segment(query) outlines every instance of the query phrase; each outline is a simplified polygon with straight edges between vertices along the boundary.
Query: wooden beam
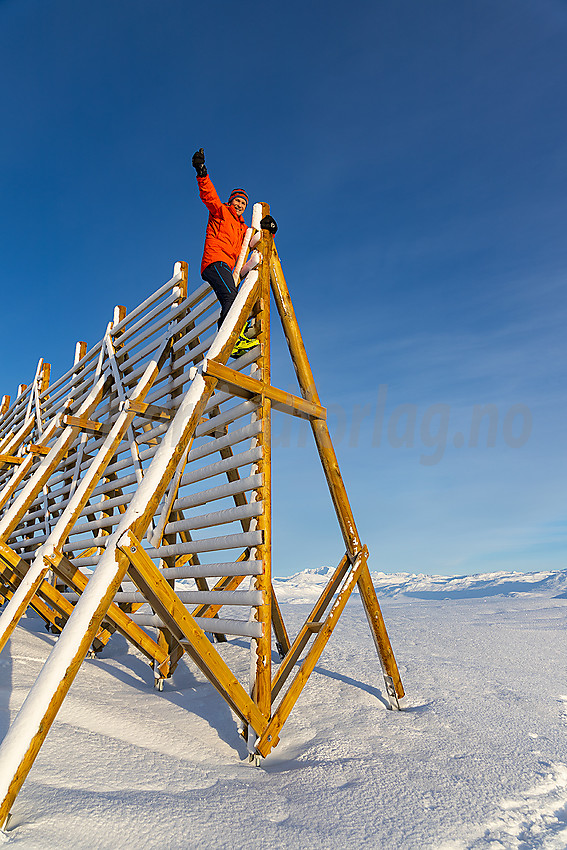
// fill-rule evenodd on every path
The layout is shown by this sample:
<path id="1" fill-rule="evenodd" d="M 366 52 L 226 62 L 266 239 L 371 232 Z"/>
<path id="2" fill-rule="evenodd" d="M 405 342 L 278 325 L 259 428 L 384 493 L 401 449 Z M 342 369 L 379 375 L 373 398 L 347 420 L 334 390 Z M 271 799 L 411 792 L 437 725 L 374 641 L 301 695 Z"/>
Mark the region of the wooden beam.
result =
<path id="1" fill-rule="evenodd" d="M 23 462 L 24 458 L 12 455 L 4 454 L 0 454 L 0 463 L 5 463 L 14 465 L 18 465 Z"/>
<path id="2" fill-rule="evenodd" d="M 215 361 L 206 359 L 203 369 L 203 374 L 212 376 L 217 378 L 221 387 L 244 399 L 248 399 L 258 396 L 269 398 L 274 409 L 307 419 L 326 419 L 326 409 L 319 404 L 315 404 L 278 388 L 273 387 L 269 384 L 239 372 Z"/>
<path id="3" fill-rule="evenodd" d="M 87 343 L 84 341 L 78 341 L 75 346 L 74 359 L 74 365 L 77 365 L 83 358 L 87 352 Z"/>
<path id="4" fill-rule="evenodd" d="M 181 292 L 181 298 L 184 299 L 187 297 L 188 285 L 188 269 L 189 269 L 187 261 L 180 261 L 181 272 L 182 274 L 182 278 L 177 285 Z"/>
<path id="5" fill-rule="evenodd" d="M 276 642 L 276 647 L 281 659 L 289 652 L 290 646 L 290 642 L 289 638 L 281 610 L 272 583 L 271 592 L 271 614 L 272 626 Z"/>
<path id="6" fill-rule="evenodd" d="M 172 417 L 172 411 L 166 408 L 136 400 L 126 401 L 125 406 L 126 409 L 146 418 L 158 421 L 169 421 Z"/>
<path id="7" fill-rule="evenodd" d="M 261 404 L 254 416 L 262 421 L 262 429 L 253 442 L 262 448 L 261 458 L 252 468 L 252 473 L 261 475 L 262 482 L 251 498 L 263 504 L 262 514 L 250 522 L 250 530 L 262 530 L 263 540 L 261 545 L 251 551 L 251 557 L 262 561 L 263 566 L 262 573 L 253 578 L 255 590 L 262 593 L 263 602 L 255 611 L 256 620 L 262 624 L 262 637 L 251 641 L 251 670 L 255 666 L 252 695 L 261 713 L 269 717 L 271 713 L 271 644 L 272 634 L 271 623 L 272 601 L 271 597 L 272 585 L 271 573 L 272 557 L 271 500 L 272 496 L 271 475 L 271 427 L 272 401 L 270 395 L 264 391 L 260 393 Z M 261 355 L 252 368 L 255 378 L 249 377 L 251 383 L 269 389 L 271 381 L 270 292 L 270 259 L 273 248 L 273 236 L 266 231 L 262 231 L 261 242 L 256 246 L 262 257 L 259 268 L 260 296 L 255 318 L 260 330 L 258 340 L 261 346 Z M 249 751 L 254 753 L 257 732 L 254 728 L 255 735 L 247 734 Z M 268 204 L 262 203 L 262 217 L 269 215 L 270 209 Z M 249 379 L 237 372 L 239 378 Z"/>
<path id="8" fill-rule="evenodd" d="M 103 423 L 84 417 L 65 415 L 62 419 L 62 424 L 65 426 L 69 426 L 76 427 L 83 431 L 91 433 L 97 433 L 104 434 L 109 433 L 111 427 L 111 423 Z"/>
<path id="9" fill-rule="evenodd" d="M 44 446 L 36 444 L 29 443 L 25 448 L 26 452 L 33 454 L 45 456 L 49 453 L 50 450 L 48 446 Z"/>
<path id="10" fill-rule="evenodd" d="M 113 325 L 115 326 L 121 322 L 125 318 L 127 314 L 127 310 L 126 306 L 122 305 L 117 305 L 114 307 L 113 318 Z"/>
<path id="11" fill-rule="evenodd" d="M 50 377 L 51 365 L 45 362 L 43 364 L 38 383 L 38 389 L 40 396 L 48 389 Z"/>

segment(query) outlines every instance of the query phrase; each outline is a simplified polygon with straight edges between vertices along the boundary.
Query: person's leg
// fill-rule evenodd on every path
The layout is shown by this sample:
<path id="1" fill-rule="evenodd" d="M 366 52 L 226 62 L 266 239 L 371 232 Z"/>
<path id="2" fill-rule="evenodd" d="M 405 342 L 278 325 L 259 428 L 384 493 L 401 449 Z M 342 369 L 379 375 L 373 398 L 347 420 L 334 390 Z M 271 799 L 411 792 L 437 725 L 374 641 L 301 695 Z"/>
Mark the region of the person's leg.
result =
<path id="1" fill-rule="evenodd" d="M 221 261 L 218 261 L 211 264 L 204 269 L 202 273 L 202 278 L 211 285 L 221 305 L 221 312 L 218 324 L 218 328 L 220 328 L 230 308 L 236 297 L 237 291 L 231 271 L 227 264 Z"/>

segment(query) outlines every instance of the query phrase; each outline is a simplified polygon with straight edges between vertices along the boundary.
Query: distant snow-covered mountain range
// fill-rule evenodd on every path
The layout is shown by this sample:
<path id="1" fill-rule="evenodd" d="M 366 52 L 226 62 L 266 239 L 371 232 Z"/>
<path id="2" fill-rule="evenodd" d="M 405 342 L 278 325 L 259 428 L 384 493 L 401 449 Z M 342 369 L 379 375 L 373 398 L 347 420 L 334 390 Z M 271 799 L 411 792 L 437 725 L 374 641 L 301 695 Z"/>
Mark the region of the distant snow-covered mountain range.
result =
<path id="1" fill-rule="evenodd" d="M 461 576 L 449 576 L 402 573 L 390 574 L 375 572 L 371 574 L 379 598 L 398 599 L 409 598 L 425 600 L 436 600 L 490 597 L 500 595 L 509 596 L 529 594 L 540 594 L 556 598 L 567 598 L 567 569 L 559 571 L 545 571 L 529 573 L 511 572 L 501 572 Z M 324 567 L 316 569 L 308 569 L 287 577 L 272 579 L 278 600 L 290 603 L 312 603 L 317 599 L 331 576 L 334 568 Z"/>

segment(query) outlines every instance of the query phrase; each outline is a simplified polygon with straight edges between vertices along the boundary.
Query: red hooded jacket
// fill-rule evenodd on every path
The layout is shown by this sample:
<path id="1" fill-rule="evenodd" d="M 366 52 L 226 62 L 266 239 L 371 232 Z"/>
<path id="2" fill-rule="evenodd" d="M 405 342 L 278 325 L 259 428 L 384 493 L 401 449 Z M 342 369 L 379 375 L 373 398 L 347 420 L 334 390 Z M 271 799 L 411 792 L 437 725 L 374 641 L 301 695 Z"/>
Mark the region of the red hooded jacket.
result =
<path id="1" fill-rule="evenodd" d="M 210 213 L 207 226 L 201 272 L 210 264 L 219 261 L 224 261 L 232 269 L 235 265 L 239 255 L 246 230 L 246 225 L 242 216 L 237 214 L 233 207 L 221 202 L 211 180 L 208 175 L 204 177 L 197 177 L 200 196 Z"/>

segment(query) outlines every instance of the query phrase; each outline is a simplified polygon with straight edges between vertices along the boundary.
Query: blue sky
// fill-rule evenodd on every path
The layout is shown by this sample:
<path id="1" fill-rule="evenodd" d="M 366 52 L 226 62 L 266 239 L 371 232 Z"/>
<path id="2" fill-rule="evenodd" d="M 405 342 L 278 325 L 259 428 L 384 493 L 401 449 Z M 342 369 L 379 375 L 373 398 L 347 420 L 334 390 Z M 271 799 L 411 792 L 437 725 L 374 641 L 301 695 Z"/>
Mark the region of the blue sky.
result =
<path id="1" fill-rule="evenodd" d="M 76 339 L 98 340 L 116 302 L 132 307 L 169 277 L 174 260 L 187 259 L 196 285 L 206 217 L 197 196 L 190 156 L 203 145 L 211 175 L 221 195 L 242 184 L 254 200 L 267 200 L 280 226 L 277 243 L 323 401 L 328 406 L 337 452 L 361 534 L 370 547 L 373 569 L 444 574 L 565 568 L 567 474 L 565 360 L 567 249 L 564 232 L 567 209 L 567 3 L 556 0 L 409 0 L 362 2 L 193 3 L 182 0 L 100 0 L 89 4 L 66 0 L 0 0 L 1 152 L 0 247 L 4 318 L 0 362 L 0 392 L 14 395 L 18 384 L 30 380 L 41 355 L 58 375 L 70 365 Z M 275 420 L 275 571 L 280 574 L 339 561 L 342 548 L 309 433 Z M 294 386 L 283 345 L 276 337 L 273 379 L 285 388 Z M 470 435 L 484 410 L 476 440 Z"/>

